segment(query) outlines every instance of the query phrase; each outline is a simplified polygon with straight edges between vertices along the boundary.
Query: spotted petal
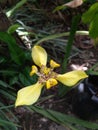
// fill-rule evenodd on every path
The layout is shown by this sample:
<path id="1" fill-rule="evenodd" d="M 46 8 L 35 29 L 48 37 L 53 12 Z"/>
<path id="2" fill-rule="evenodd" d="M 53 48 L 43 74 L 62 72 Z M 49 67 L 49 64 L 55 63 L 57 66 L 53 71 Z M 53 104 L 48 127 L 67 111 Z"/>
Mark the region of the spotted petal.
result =
<path id="1" fill-rule="evenodd" d="M 57 79 L 59 81 L 65 85 L 68 86 L 73 86 L 80 80 L 88 77 L 88 76 L 84 71 L 78 70 L 74 70 L 76 71 L 72 71 L 61 75 L 62 74 L 58 74 Z"/>
<path id="2" fill-rule="evenodd" d="M 44 85 L 37 82 L 36 84 L 23 88 L 18 91 L 17 97 L 15 105 L 15 107 L 23 105 L 30 105 L 35 103 L 38 99 L 41 93 L 41 91 L 43 86 Z"/>
<path id="3" fill-rule="evenodd" d="M 58 83 L 56 79 L 50 78 L 46 83 L 46 88 L 49 89 L 54 86 L 58 84 L 56 83 Z"/>
<path id="4" fill-rule="evenodd" d="M 47 53 L 44 48 L 43 48 L 40 46 L 37 45 L 33 47 L 32 50 L 32 58 L 35 64 L 39 66 L 40 67 L 42 66 L 40 65 L 45 65 L 46 67 L 47 59 Z"/>

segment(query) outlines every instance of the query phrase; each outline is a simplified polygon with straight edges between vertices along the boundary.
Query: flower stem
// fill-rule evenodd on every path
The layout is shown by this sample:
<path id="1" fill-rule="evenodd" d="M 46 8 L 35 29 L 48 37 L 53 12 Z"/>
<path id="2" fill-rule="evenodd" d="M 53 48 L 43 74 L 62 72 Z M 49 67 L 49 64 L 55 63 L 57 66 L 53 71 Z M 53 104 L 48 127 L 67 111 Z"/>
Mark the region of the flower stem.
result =
<path id="1" fill-rule="evenodd" d="M 80 15 L 76 15 L 78 16 L 74 16 L 72 22 L 71 28 L 68 41 L 67 45 L 65 49 L 65 56 L 63 57 L 65 57 L 63 61 L 62 68 L 62 72 L 63 74 L 66 70 L 68 59 L 70 55 L 72 48 L 74 37 L 76 33 L 77 28 L 79 20 L 80 20 Z"/>
<path id="2" fill-rule="evenodd" d="M 76 16 L 74 16 L 72 22 L 70 33 L 67 45 L 65 49 L 65 56 L 63 57 L 65 57 L 62 64 L 62 68 L 61 73 L 65 73 L 67 65 L 68 59 L 70 55 L 72 48 L 74 37 L 77 29 L 78 23 L 80 19 L 80 15 Z M 65 95 L 69 90 L 71 88 L 67 87 L 66 87 L 62 84 L 60 84 L 59 91 L 59 96 L 61 97 Z"/>

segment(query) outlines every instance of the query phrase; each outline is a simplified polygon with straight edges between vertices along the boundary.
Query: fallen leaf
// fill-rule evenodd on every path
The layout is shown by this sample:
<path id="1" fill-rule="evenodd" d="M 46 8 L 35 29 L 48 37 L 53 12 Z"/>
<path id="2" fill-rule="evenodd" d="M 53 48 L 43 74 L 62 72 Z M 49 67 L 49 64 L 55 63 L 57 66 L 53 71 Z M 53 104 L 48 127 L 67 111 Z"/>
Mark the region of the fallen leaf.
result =
<path id="1" fill-rule="evenodd" d="M 83 0 L 72 0 L 72 1 L 65 4 L 62 6 L 67 6 L 73 8 L 75 8 L 83 4 Z"/>

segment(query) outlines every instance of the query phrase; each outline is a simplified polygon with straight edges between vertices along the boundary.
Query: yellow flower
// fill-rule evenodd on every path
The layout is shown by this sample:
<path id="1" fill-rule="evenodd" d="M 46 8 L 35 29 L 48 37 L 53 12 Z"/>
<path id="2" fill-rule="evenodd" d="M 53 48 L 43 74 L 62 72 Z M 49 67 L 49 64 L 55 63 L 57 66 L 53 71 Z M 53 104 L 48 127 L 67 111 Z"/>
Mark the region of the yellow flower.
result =
<path id="1" fill-rule="evenodd" d="M 46 85 L 46 88 L 49 89 L 59 83 L 58 82 L 58 81 L 65 85 L 71 87 L 69 86 L 74 86 L 76 83 L 82 79 L 83 79 L 88 77 L 86 73 L 85 72 L 81 70 L 77 70 L 73 71 L 63 74 L 59 74 L 55 72 L 54 73 L 54 69 L 60 66 L 61 65 L 52 60 L 50 60 L 50 67 L 48 67 L 46 66 L 47 62 L 47 54 L 45 50 L 45 49 L 40 46 L 34 46 L 32 49 L 32 58 L 34 62 L 37 66 L 33 65 L 32 68 L 31 73 L 30 71 L 30 76 L 34 75 L 32 74 L 37 74 L 39 77 L 37 83 L 33 84 L 35 85 L 28 86 L 19 90 L 17 96 L 17 98 L 15 104 L 16 107 L 22 105 L 29 105 L 33 104 L 37 101 L 40 96 L 42 88 Z"/>

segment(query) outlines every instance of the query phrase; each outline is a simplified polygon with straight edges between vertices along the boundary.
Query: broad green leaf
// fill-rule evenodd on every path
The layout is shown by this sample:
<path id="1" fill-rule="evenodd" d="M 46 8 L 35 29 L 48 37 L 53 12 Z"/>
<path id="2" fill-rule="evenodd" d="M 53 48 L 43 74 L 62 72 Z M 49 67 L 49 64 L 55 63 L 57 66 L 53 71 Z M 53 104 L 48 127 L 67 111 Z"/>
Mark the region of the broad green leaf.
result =
<path id="1" fill-rule="evenodd" d="M 65 125 L 69 123 L 74 124 L 78 124 L 79 127 L 79 125 L 87 128 L 91 129 L 95 130 L 93 129 L 98 129 L 98 124 L 86 121 L 79 119 L 75 117 L 69 116 L 71 115 L 66 115 L 66 114 L 51 110 L 47 109 L 47 110 L 43 108 L 37 106 L 36 106 L 29 107 L 35 111 L 36 112 L 54 121 L 64 126 L 64 125 L 67 126 Z"/>
<path id="2" fill-rule="evenodd" d="M 15 32 L 18 28 L 19 27 L 21 26 L 17 24 L 13 24 L 15 25 L 10 26 L 7 31 L 10 35 L 11 34 Z"/>
<path id="3" fill-rule="evenodd" d="M 22 73 L 19 74 L 19 79 L 24 86 L 31 85 L 29 84 L 33 83 L 30 78 L 31 77 Z"/>
<path id="4" fill-rule="evenodd" d="M 89 23 L 94 19 L 95 15 L 98 11 L 98 2 L 97 2 L 91 6 L 88 11 L 85 12 L 82 17 L 82 21 L 85 23 Z"/>
<path id="5" fill-rule="evenodd" d="M 94 38 L 94 39 L 98 37 L 98 11 L 94 16 L 93 20 L 91 21 L 89 29 L 89 33 L 90 37 Z"/>
<path id="6" fill-rule="evenodd" d="M 34 77 L 30 77 L 30 73 L 29 75 L 30 71 L 30 68 L 29 67 L 25 67 L 19 75 L 19 79 L 24 86 L 29 86 L 27 85 L 34 84 L 37 80 L 37 76 L 35 75 L 32 76 Z"/>
<path id="7" fill-rule="evenodd" d="M 13 37 L 9 34 L 6 32 L 0 32 L 0 40 L 1 40 L 6 43 L 8 44 L 9 52 L 10 50 L 11 59 L 16 63 L 19 65 L 23 64 L 25 60 L 25 54 L 23 50 L 19 47 L 14 38 L 15 37 Z"/>
<path id="8" fill-rule="evenodd" d="M 19 8 L 28 1 L 26 0 L 20 0 L 13 8 L 6 13 L 7 16 L 9 17 Z"/>

